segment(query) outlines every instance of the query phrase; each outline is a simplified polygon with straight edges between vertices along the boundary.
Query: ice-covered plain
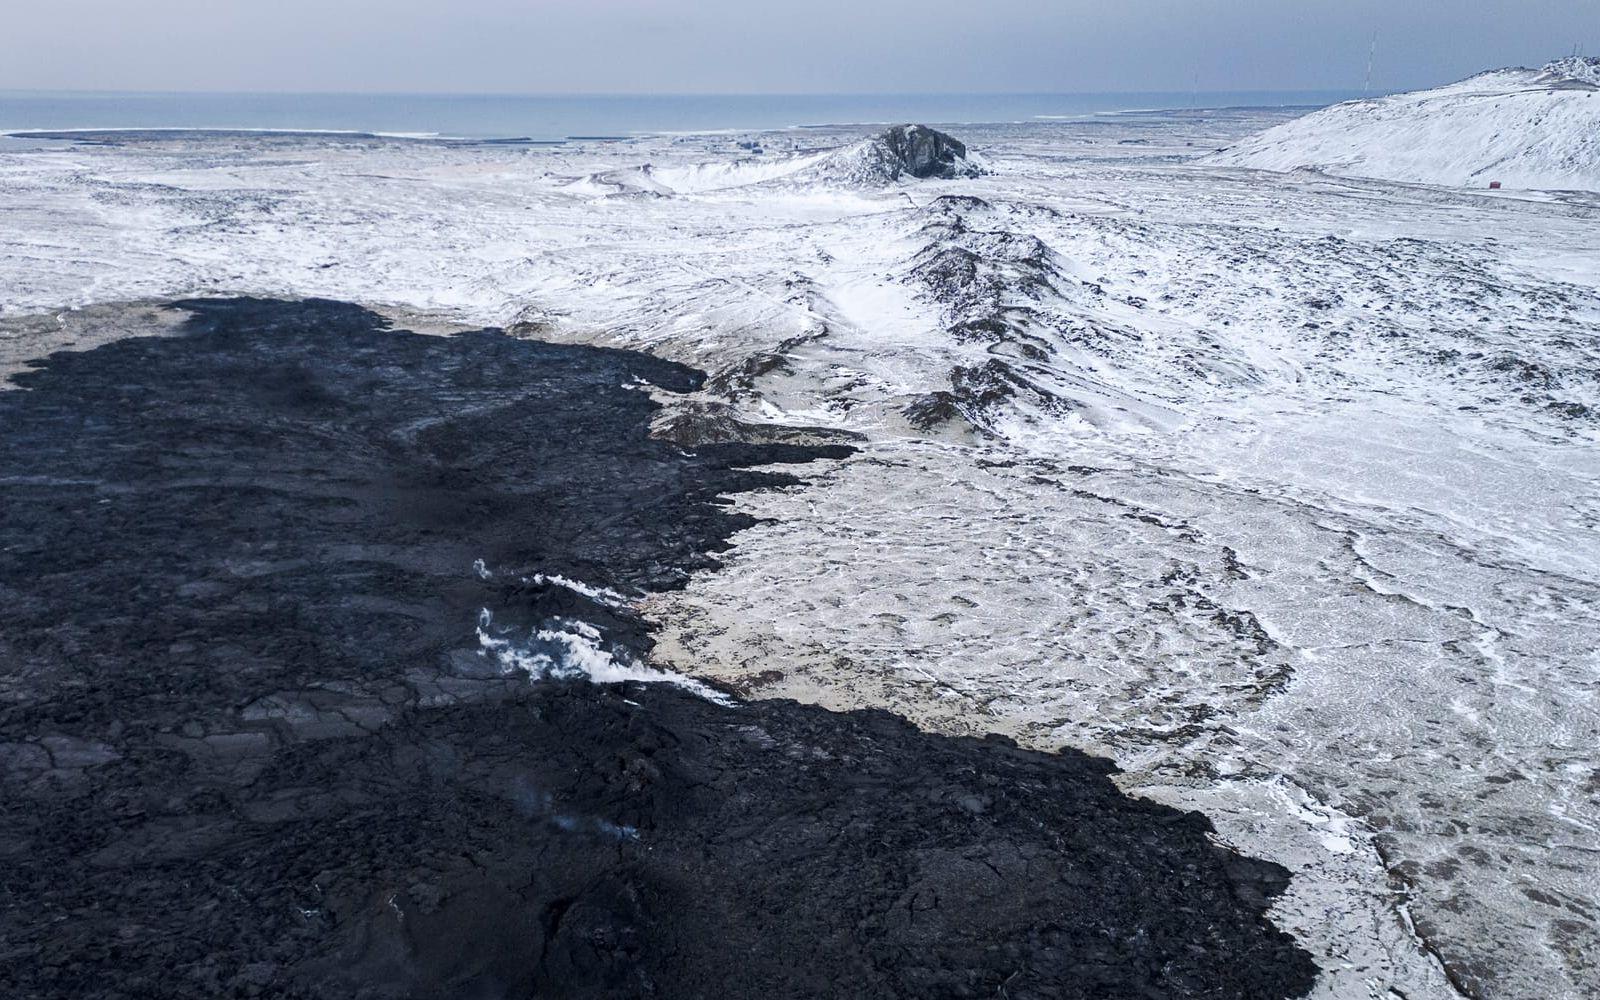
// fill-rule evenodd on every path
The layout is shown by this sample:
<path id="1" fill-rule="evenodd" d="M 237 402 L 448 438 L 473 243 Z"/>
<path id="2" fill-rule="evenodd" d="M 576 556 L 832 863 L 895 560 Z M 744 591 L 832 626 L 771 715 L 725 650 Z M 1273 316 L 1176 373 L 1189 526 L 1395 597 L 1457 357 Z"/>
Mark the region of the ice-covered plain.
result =
<path id="1" fill-rule="evenodd" d="M 739 496 L 737 508 L 770 519 L 738 536 L 724 570 L 649 603 L 669 663 L 755 693 L 843 706 L 885 705 L 933 729 L 1004 732 L 1033 747 L 1076 746 L 1115 758 L 1130 791 L 1208 813 L 1230 845 L 1287 864 L 1297 875 L 1275 918 L 1317 954 L 1321 997 L 1585 997 L 1600 980 L 1600 704 L 1600 272 L 1594 242 L 1600 202 L 1591 196 L 1474 192 L 1309 173 L 1265 174 L 1203 159 L 1290 118 L 1288 111 L 1153 114 L 962 129 L 975 169 L 919 182 L 876 175 L 862 129 L 817 129 L 533 147 L 320 136 L 126 135 L 0 151 L 0 363 L 99 339 L 95 304 L 207 292 L 337 296 L 449 323 L 498 324 L 537 338 L 640 348 L 714 373 L 696 408 L 664 426 L 687 446 L 738 419 L 851 432 L 861 449 L 791 490 Z"/>

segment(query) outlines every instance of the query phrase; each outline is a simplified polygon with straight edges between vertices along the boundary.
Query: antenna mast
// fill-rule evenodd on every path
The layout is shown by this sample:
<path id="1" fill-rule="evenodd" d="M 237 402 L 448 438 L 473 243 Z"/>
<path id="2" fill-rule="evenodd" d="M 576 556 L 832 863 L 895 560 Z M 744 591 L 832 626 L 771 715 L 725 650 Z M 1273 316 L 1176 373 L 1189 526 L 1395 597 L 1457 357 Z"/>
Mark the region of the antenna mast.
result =
<path id="1" fill-rule="evenodd" d="M 1370 96 L 1372 78 L 1378 34 L 1375 29 L 1371 37 L 1369 51 L 1369 57 L 1363 91 L 1363 96 Z"/>

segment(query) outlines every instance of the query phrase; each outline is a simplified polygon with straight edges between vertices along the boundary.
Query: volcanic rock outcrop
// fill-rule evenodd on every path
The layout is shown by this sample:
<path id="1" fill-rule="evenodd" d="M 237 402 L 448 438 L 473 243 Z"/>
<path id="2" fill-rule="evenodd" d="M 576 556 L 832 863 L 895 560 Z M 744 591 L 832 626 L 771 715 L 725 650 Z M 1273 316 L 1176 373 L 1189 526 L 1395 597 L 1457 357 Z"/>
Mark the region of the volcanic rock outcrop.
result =
<path id="1" fill-rule="evenodd" d="M 964 144 L 947 134 L 922 125 L 901 125 L 891 127 L 873 141 L 886 151 L 886 158 L 892 169 L 903 175 L 921 179 L 932 178 L 950 179 L 959 176 L 967 176 L 980 172 L 967 161 L 967 150 Z"/>
<path id="2" fill-rule="evenodd" d="M 810 171 L 819 179 L 856 185 L 880 185 L 908 179 L 952 179 L 978 176 L 986 172 L 981 160 L 969 152 L 963 143 L 949 135 L 926 126 L 909 124 L 894 126 L 877 135 L 840 150 Z"/>

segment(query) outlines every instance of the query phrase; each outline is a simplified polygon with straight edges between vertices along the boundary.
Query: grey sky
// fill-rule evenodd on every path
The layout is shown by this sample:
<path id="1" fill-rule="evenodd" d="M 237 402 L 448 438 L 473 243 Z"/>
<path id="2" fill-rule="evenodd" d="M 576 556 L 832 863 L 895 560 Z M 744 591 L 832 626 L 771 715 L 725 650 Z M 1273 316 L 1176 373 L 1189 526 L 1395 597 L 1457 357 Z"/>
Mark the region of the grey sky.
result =
<path id="1" fill-rule="evenodd" d="M 1373 30 L 1379 32 L 1375 88 L 1397 89 L 1436 84 L 1501 64 L 1540 64 L 1579 45 L 1600 52 L 1600 3 L 1595 0 L 1186 0 L 817 0 L 779 4 L 740 0 L 13 0 L 0 18 L 0 89 L 587 92 L 900 92 L 1170 90 L 1360 88 Z"/>

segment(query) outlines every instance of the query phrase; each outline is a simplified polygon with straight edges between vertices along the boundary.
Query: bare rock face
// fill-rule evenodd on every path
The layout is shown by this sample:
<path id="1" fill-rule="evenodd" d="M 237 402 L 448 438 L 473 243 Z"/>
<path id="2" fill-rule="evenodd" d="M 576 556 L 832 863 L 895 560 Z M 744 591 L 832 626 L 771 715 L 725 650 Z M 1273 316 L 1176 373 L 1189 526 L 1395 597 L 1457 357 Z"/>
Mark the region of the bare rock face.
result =
<path id="1" fill-rule="evenodd" d="M 905 179 L 951 179 L 979 176 L 985 172 L 980 161 L 970 154 L 965 144 L 949 135 L 926 126 L 908 124 L 894 126 L 877 135 L 842 150 L 821 172 L 830 179 L 853 184 L 874 185 L 891 183 Z"/>
<path id="2" fill-rule="evenodd" d="M 877 139 L 887 148 L 903 174 L 920 179 L 931 178 L 949 179 L 978 172 L 967 163 L 967 149 L 963 143 L 947 134 L 922 125 L 900 125 L 887 130 Z"/>

